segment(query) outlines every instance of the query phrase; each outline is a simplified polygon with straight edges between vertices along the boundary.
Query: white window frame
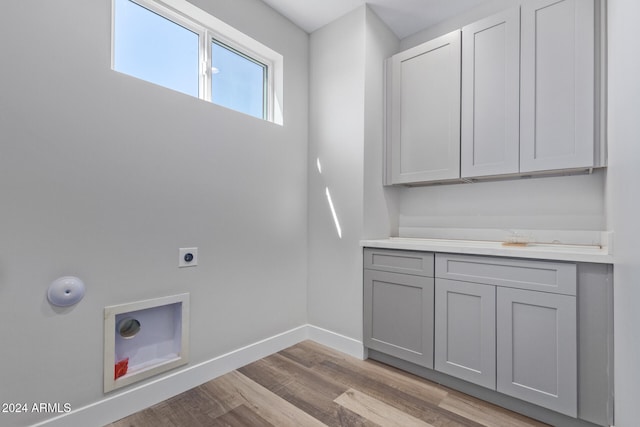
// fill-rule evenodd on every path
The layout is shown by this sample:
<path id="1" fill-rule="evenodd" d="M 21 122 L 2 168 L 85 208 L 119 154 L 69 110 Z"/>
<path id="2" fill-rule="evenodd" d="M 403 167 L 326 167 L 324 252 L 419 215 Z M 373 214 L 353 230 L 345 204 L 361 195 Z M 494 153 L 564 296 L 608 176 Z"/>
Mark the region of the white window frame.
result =
<path id="1" fill-rule="evenodd" d="M 227 46 L 266 66 L 265 91 L 265 104 L 264 119 L 283 126 L 283 56 L 259 42 L 185 0 L 129 0 L 199 35 L 200 53 L 199 98 L 211 102 L 211 83 L 212 73 L 211 44 L 214 40 Z M 116 0 L 112 0 L 112 50 L 111 65 L 114 70 L 115 44 L 115 4 Z"/>

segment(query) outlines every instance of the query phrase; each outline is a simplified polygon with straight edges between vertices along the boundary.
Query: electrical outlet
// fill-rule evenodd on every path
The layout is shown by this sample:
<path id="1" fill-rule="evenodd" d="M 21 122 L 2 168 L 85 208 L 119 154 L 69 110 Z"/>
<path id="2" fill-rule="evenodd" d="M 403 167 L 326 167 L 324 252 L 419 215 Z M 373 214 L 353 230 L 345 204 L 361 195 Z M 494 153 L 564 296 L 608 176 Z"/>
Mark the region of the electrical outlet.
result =
<path id="1" fill-rule="evenodd" d="M 179 258 L 178 267 L 188 267 L 197 266 L 198 262 L 198 247 L 192 248 L 179 248 Z"/>

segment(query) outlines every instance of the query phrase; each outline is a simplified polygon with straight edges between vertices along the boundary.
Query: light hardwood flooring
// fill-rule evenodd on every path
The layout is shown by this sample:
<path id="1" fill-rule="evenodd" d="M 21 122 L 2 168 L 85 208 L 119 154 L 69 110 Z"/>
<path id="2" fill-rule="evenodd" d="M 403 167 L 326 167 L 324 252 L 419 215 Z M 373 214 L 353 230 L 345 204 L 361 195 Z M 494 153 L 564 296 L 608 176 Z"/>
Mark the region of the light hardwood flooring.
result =
<path id="1" fill-rule="evenodd" d="M 429 426 L 442 427 L 465 426 L 509 427 L 546 426 L 541 423 L 377 362 L 369 360 L 362 361 L 310 341 L 306 341 L 213 380 L 145 410 L 113 423 L 109 427 L 154 427 L 245 426 L 249 427 L 328 426 L 374 426 L 407 427 Z"/>

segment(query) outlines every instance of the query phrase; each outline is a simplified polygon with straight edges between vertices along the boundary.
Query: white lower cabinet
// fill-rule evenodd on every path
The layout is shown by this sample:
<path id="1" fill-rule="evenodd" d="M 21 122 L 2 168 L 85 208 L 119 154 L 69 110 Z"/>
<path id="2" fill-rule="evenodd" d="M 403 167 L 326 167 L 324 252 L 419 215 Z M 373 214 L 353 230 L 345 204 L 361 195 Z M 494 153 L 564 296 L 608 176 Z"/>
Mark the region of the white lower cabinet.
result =
<path id="1" fill-rule="evenodd" d="M 437 370 L 479 385 L 493 389 L 496 387 L 496 335 L 495 286 L 477 284 L 436 278 L 435 299 L 435 342 L 434 365 Z"/>
<path id="2" fill-rule="evenodd" d="M 577 342 L 576 319 L 576 297 L 500 287 L 497 291 L 497 391 L 556 411 L 573 417 L 577 417 Z"/>
<path id="3" fill-rule="evenodd" d="M 365 344 L 369 347 L 428 368 L 433 367 L 433 318 L 424 314 L 432 312 L 433 302 L 433 287 L 434 279 L 425 277 L 379 271 L 365 270 L 364 279 L 364 295 L 367 302 L 365 306 Z"/>
<path id="4" fill-rule="evenodd" d="M 434 299 L 433 254 L 407 251 L 370 250 L 364 249 L 364 343 L 367 347 L 416 364 L 433 369 L 433 335 L 434 331 L 433 316 Z"/>
<path id="5" fill-rule="evenodd" d="M 589 425 L 608 426 L 613 424 L 613 269 L 611 265 L 459 254 L 376 248 L 364 248 L 364 344 L 370 357 L 489 401 L 493 399 L 506 407 L 526 414 L 552 425 Z"/>
<path id="6" fill-rule="evenodd" d="M 436 254 L 435 323 L 434 367 L 439 371 L 572 417 L 577 417 L 577 351 L 576 264 L 460 255 Z M 568 295 L 554 292 L 574 293 Z"/>

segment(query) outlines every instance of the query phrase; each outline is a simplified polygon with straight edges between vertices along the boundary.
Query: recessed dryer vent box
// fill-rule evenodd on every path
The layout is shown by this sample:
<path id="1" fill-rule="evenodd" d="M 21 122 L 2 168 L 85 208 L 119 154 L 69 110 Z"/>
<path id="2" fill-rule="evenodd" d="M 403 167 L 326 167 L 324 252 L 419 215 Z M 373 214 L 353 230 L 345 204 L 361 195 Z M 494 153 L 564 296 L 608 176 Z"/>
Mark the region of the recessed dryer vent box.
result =
<path id="1" fill-rule="evenodd" d="M 189 324 L 189 293 L 106 307 L 104 311 L 104 346 L 105 350 L 104 361 L 104 389 L 105 393 L 188 363 Z"/>

